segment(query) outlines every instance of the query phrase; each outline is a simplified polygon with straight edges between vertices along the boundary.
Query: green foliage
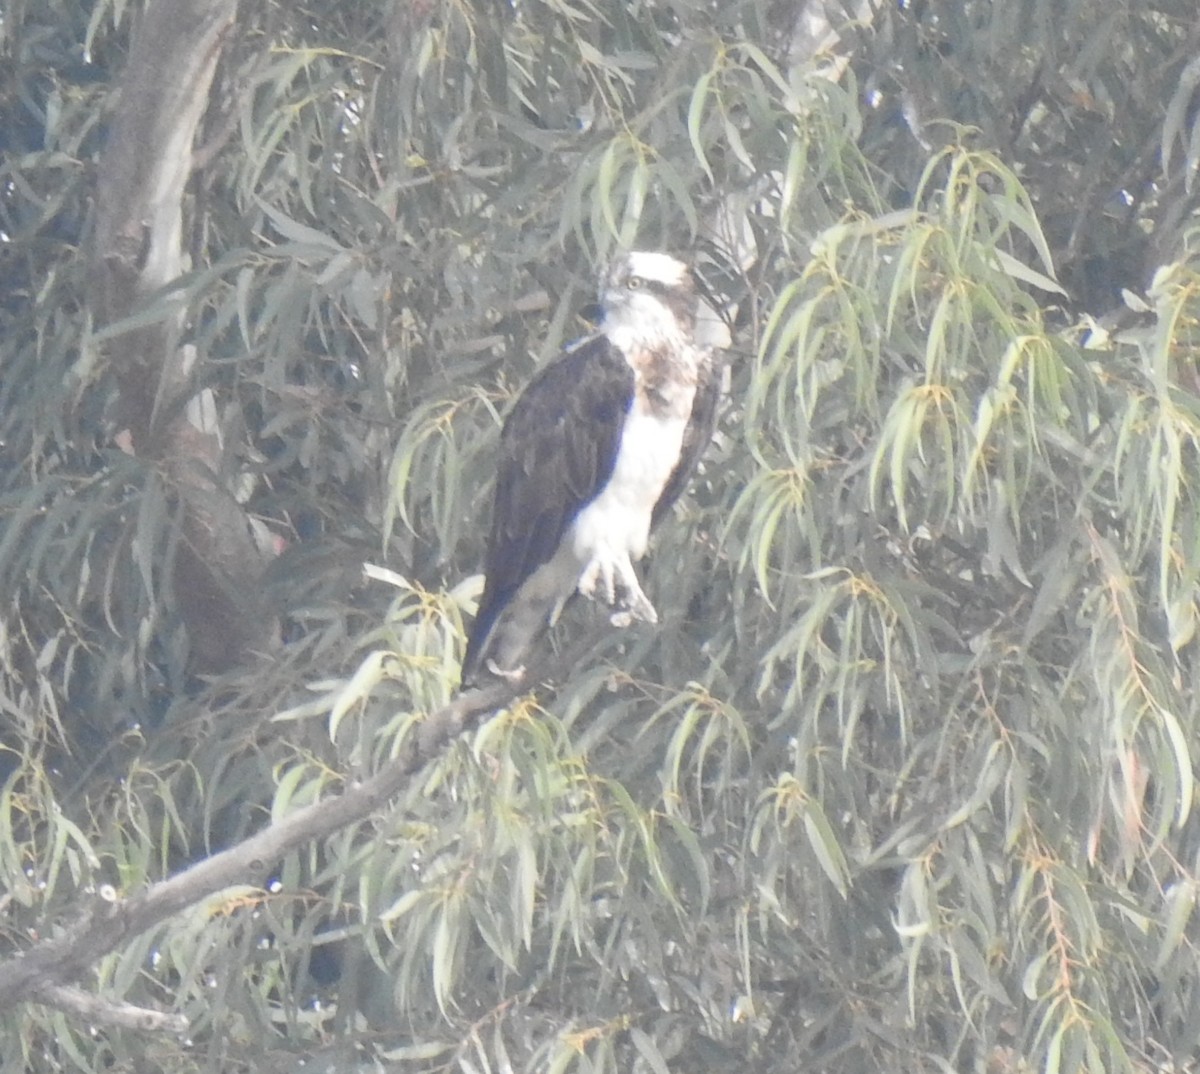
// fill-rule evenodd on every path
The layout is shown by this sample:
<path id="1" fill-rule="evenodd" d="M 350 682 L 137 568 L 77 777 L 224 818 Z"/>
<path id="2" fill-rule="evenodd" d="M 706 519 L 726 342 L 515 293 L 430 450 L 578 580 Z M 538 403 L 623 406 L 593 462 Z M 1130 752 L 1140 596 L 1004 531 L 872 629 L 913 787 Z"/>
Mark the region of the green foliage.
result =
<path id="1" fill-rule="evenodd" d="M 243 4 L 215 89 L 186 216 L 191 272 L 130 315 L 133 325 L 165 319 L 184 303 L 197 387 L 211 389 L 225 440 L 228 484 L 251 518 L 289 542 L 267 577 L 283 634 L 272 652 L 206 681 L 193 674 L 168 568 L 181 542 L 175 501 L 156 467 L 123 451 L 106 336 L 90 331 L 84 245 L 91 184 L 133 11 L 57 1 L 0 6 L 0 279 L 0 584 L 0 956 L 27 947 L 112 888 L 129 894 L 388 764 L 451 697 L 473 600 L 498 420 L 535 367 L 578 333 L 598 261 L 631 242 L 721 261 L 738 317 L 724 422 L 695 486 L 658 537 L 646 574 L 662 624 L 617 632 L 589 605 L 572 608 L 554 639 L 581 655 L 568 680 L 495 714 L 435 761 L 387 808 L 287 857 L 266 888 L 236 885 L 125 944 L 80 985 L 102 998 L 186 1014 L 189 1039 L 112 1028 L 33 1003 L 0 1013 L 0 1065 L 25 1070 L 388 1068 L 418 1071 L 1140 1071 L 1194 1068 L 1198 1031 L 1195 633 L 1200 593 L 1200 385 L 1195 354 L 1200 298 L 1189 8 L 1097 1 L 879 5 L 816 54 L 788 5 L 648 3 Z"/>

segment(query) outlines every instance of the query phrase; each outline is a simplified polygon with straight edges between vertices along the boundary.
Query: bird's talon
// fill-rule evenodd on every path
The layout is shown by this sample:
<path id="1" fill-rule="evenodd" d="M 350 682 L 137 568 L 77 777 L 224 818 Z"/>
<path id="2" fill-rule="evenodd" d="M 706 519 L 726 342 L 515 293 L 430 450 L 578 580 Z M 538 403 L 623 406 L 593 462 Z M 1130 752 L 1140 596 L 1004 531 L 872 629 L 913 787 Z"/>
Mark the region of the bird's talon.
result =
<path id="1" fill-rule="evenodd" d="M 622 608 L 611 615 L 610 621 L 614 626 L 625 628 L 632 624 L 635 620 L 654 624 L 658 622 L 658 616 L 655 608 L 638 587 L 626 593 Z"/>
<path id="2" fill-rule="evenodd" d="M 658 621 L 657 611 L 652 604 L 640 591 L 635 596 L 628 609 L 628 613 L 631 617 L 655 625 Z"/>

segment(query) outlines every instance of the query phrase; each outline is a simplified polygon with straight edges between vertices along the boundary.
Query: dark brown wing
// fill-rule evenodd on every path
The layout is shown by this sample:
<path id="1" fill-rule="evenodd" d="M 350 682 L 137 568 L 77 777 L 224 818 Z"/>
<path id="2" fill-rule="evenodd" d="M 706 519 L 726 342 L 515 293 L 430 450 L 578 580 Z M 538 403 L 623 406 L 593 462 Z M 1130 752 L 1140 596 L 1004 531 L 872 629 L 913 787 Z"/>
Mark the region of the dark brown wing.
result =
<path id="1" fill-rule="evenodd" d="M 697 386 L 689 421 L 684 433 L 679 461 L 670 476 L 652 512 L 652 530 L 658 524 L 685 490 L 696 470 L 703 454 L 712 438 L 716 426 L 722 386 L 723 362 L 710 350 L 700 364 Z"/>
<path id="2" fill-rule="evenodd" d="M 635 384 L 632 370 L 619 351 L 602 334 L 583 341 L 536 375 L 520 396 L 506 420 L 500 438 L 490 536 L 486 553 L 484 590 L 463 661 L 463 682 L 471 680 L 485 655 L 488 640 L 509 601 L 535 570 L 552 558 L 577 513 L 597 496 L 612 474 L 627 413 L 631 407 Z"/>

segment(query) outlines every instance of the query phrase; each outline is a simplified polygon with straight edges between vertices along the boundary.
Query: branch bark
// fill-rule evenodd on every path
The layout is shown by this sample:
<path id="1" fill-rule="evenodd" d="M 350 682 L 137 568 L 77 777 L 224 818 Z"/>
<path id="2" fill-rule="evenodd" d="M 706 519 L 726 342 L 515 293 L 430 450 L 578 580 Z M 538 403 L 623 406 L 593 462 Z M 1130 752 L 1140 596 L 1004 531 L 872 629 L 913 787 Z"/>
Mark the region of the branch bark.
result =
<path id="1" fill-rule="evenodd" d="M 167 1032 L 181 1034 L 188 1032 L 189 1023 L 185 1016 L 138 1007 L 127 1003 L 106 1001 L 73 986 L 53 985 L 41 989 L 35 997 L 38 1002 L 95 1023 L 146 1032 Z"/>

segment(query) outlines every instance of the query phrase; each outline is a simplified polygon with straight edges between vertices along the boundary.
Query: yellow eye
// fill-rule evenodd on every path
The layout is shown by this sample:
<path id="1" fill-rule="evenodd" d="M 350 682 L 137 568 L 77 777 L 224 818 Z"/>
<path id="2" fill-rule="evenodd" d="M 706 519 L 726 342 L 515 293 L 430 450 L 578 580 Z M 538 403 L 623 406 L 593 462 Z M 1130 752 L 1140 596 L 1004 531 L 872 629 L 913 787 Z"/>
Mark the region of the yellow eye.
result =
<path id="1" fill-rule="evenodd" d="M 636 290 L 642 287 L 644 282 L 642 278 L 638 276 L 632 276 L 627 280 L 627 285 L 630 290 Z"/>

